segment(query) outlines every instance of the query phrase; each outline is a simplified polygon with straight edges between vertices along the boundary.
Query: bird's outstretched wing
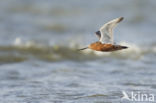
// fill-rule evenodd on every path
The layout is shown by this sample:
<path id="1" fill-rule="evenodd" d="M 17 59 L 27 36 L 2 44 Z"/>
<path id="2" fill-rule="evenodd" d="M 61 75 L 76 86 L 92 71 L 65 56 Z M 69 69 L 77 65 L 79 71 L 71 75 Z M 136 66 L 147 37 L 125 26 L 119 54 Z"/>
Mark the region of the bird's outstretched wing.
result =
<path id="1" fill-rule="evenodd" d="M 117 24 L 123 20 L 123 17 L 119 17 L 121 18 L 117 18 L 110 21 L 102 26 L 99 31 L 96 32 L 96 34 L 99 38 L 99 41 L 102 43 L 109 43 L 113 44 L 114 43 L 113 36 L 113 29 Z"/>

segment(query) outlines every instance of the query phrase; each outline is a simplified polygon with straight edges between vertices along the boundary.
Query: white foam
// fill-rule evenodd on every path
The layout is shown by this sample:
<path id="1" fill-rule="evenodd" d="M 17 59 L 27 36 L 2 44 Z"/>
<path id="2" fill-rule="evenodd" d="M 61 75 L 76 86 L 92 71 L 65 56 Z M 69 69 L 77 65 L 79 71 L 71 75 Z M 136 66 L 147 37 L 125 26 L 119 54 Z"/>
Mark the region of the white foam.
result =
<path id="1" fill-rule="evenodd" d="M 22 42 L 21 38 L 17 37 L 14 42 L 14 45 L 21 45 L 22 43 Z"/>
<path id="2" fill-rule="evenodd" d="M 138 59 L 142 56 L 143 50 L 138 46 L 137 45 L 124 42 L 121 42 L 120 45 L 129 47 L 126 49 L 120 50 L 116 52 L 113 53 L 116 54 L 117 54 L 121 56 L 122 57 L 134 59 Z"/>
<path id="3" fill-rule="evenodd" d="M 156 46 L 155 48 L 154 46 L 152 51 L 155 53 L 156 53 Z"/>
<path id="4" fill-rule="evenodd" d="M 142 51 L 140 47 L 134 44 L 127 43 L 125 42 L 121 42 L 120 45 L 125 46 L 129 47 L 127 48 L 129 49 L 125 49 L 120 52 L 124 53 L 122 52 L 129 53 L 133 53 L 138 54 L 142 53 Z"/>
<path id="5" fill-rule="evenodd" d="M 42 45 L 34 42 L 35 41 L 24 41 L 19 37 L 17 37 L 14 42 L 14 44 L 13 42 L 14 46 L 19 47 L 28 47 L 26 48 L 31 47 L 42 47 Z"/>

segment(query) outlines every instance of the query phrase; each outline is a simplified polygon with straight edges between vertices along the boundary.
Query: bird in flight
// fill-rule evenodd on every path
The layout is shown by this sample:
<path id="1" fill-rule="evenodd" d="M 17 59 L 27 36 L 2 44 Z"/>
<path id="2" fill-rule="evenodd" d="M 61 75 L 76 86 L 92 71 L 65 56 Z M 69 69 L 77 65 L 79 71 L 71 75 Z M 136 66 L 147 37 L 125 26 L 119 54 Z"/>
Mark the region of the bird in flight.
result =
<path id="1" fill-rule="evenodd" d="M 126 46 L 117 45 L 114 43 L 113 36 L 113 28 L 120 22 L 124 19 L 123 17 L 119 17 L 119 18 L 114 19 L 105 24 L 96 32 L 95 33 L 99 39 L 99 41 L 92 43 L 87 47 L 80 49 L 77 50 L 84 50 L 89 48 L 90 49 L 97 51 L 108 52 L 120 50 L 129 48 Z"/>

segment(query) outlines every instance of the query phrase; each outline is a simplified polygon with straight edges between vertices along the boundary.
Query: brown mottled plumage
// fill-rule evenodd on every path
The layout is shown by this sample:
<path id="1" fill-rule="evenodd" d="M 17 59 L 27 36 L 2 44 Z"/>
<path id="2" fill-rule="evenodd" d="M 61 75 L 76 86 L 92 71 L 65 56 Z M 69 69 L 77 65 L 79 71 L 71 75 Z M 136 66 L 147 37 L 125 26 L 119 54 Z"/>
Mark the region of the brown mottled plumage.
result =
<path id="1" fill-rule="evenodd" d="M 88 48 L 93 49 L 91 50 L 102 51 L 107 52 L 114 51 L 128 48 L 125 46 L 116 45 L 108 44 L 103 44 L 100 42 L 96 42 L 91 44 L 90 44 Z"/>

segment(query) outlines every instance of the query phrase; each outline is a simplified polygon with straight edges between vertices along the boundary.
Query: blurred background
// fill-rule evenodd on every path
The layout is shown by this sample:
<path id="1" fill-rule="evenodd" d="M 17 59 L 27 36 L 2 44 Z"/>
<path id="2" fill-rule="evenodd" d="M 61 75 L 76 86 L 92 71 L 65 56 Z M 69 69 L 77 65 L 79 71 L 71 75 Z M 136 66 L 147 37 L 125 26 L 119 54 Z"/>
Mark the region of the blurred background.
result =
<path id="1" fill-rule="evenodd" d="M 3 103 L 15 103 L 19 102 L 26 103 L 80 103 L 114 103 L 121 102 L 122 91 L 142 91 L 156 94 L 156 51 L 156 12 L 156 1 L 152 0 L 108 0 L 97 0 L 99 1 L 92 0 L 88 1 L 82 0 L 75 0 L 77 1 L 69 0 L 64 1 L 58 0 L 1 0 L 0 3 L 0 91 L 0 101 Z M 115 28 L 114 33 L 115 42 L 129 47 L 129 49 L 110 53 L 97 52 L 89 50 L 79 52 L 75 49 L 88 46 L 87 45 L 98 40 L 94 33 L 105 23 L 119 17 L 124 17 L 124 20 Z"/>

